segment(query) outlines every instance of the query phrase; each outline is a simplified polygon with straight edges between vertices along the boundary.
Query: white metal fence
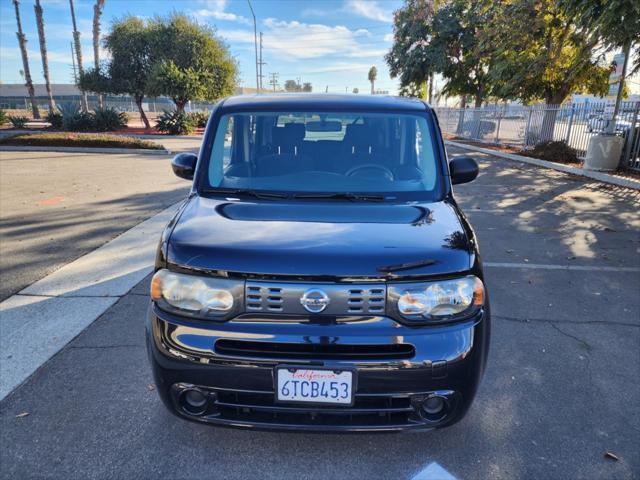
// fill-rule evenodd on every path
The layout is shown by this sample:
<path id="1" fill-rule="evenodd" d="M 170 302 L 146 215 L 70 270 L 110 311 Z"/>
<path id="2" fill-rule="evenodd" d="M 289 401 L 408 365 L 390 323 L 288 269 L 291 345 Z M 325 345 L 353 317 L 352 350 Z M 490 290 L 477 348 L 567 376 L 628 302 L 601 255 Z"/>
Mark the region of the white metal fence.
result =
<path id="1" fill-rule="evenodd" d="M 516 106 L 492 106 L 480 108 L 459 109 L 455 108 L 435 108 L 443 132 L 460 137 L 482 142 L 515 146 L 525 149 L 531 148 L 542 141 L 553 140 L 565 141 L 569 145 L 577 150 L 579 158 L 584 158 L 590 137 L 606 128 L 613 104 L 603 103 L 586 103 L 561 106 L 556 105 Z M 640 102 L 622 102 L 619 114 L 616 119 L 616 133 L 626 138 L 620 161 L 621 167 L 640 171 Z"/>

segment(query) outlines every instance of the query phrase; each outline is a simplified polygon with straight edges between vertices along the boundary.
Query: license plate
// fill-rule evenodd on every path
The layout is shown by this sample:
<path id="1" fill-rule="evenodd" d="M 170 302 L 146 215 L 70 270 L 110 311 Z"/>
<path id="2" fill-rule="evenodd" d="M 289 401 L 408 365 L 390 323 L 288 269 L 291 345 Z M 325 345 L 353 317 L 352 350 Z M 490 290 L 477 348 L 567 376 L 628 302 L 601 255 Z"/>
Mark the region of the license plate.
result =
<path id="1" fill-rule="evenodd" d="M 313 369 L 309 369 L 286 367 L 281 367 L 276 370 L 277 382 L 277 401 L 311 403 L 353 405 L 353 371 L 347 370 Z"/>

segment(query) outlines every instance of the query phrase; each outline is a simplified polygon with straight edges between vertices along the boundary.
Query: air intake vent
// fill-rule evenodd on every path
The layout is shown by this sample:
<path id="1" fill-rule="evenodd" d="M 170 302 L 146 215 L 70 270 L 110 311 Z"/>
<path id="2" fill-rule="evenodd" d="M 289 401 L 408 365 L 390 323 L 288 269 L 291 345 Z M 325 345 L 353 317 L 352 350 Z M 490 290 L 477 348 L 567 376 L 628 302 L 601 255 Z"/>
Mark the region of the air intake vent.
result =
<path id="1" fill-rule="evenodd" d="M 322 359 L 345 360 L 371 360 L 412 358 L 416 353 L 413 345 L 404 343 L 394 344 L 329 344 L 295 343 L 265 342 L 227 339 L 218 339 L 215 344 L 215 352 L 221 355 L 257 358 L 280 359 Z"/>
<path id="2" fill-rule="evenodd" d="M 348 313 L 359 314 L 365 313 L 380 314 L 384 313 L 385 307 L 385 290 L 382 288 L 374 288 L 370 289 L 349 289 L 347 302 L 348 306 Z"/>
<path id="3" fill-rule="evenodd" d="M 247 302 L 247 310 L 253 311 L 283 312 L 283 305 L 282 288 L 278 287 L 264 287 L 253 285 L 249 285 L 246 290 Z"/>

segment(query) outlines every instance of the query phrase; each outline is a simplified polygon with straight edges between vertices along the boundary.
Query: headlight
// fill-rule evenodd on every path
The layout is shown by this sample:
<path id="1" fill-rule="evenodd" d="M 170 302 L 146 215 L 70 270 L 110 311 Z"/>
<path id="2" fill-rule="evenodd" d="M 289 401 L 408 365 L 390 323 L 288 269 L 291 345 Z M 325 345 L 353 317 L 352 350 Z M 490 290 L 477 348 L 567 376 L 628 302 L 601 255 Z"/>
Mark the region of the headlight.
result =
<path id="1" fill-rule="evenodd" d="M 195 316 L 208 318 L 212 317 L 216 318 L 227 317 L 234 311 L 234 305 L 241 303 L 242 283 L 231 280 L 175 273 L 165 269 L 156 272 L 151 281 L 151 297 L 162 309 Z"/>
<path id="2" fill-rule="evenodd" d="M 390 295 L 392 302 L 394 301 L 400 315 L 407 319 L 416 321 L 425 320 L 431 320 L 436 321 L 459 318 L 470 315 L 479 309 L 484 303 L 484 287 L 482 281 L 473 275 L 456 279 L 418 284 L 395 284 L 390 287 Z"/>

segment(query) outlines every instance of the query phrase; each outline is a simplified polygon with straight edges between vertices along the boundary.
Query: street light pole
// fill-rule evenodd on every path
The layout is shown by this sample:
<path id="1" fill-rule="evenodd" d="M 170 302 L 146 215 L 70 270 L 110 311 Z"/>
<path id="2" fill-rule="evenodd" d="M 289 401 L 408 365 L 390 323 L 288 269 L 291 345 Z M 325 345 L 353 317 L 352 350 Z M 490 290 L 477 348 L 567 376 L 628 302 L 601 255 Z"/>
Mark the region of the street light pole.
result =
<path id="1" fill-rule="evenodd" d="M 258 94 L 260 90 L 259 79 L 258 54 L 257 33 L 257 27 L 255 14 L 250 0 L 247 0 L 253 18 L 254 30 L 254 36 L 255 56 L 256 78 L 256 88 Z"/>

